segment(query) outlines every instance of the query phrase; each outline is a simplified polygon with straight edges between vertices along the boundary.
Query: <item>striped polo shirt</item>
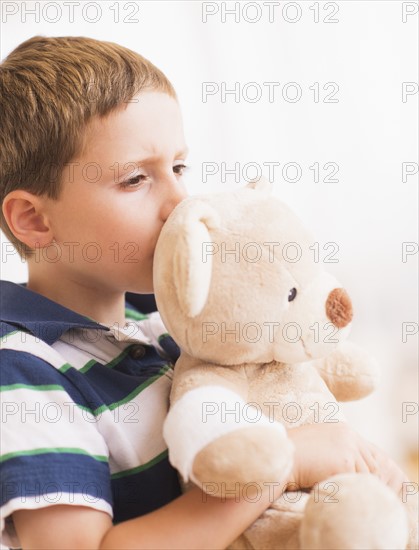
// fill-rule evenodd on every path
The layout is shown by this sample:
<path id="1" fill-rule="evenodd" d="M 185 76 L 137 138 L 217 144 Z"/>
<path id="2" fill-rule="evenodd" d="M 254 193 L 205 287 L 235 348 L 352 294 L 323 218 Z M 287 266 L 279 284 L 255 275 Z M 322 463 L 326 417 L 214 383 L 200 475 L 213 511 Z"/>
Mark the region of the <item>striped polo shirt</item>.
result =
<path id="1" fill-rule="evenodd" d="M 0 280 L 1 314 L 0 392 L 1 402 L 1 436 L 0 459 L 2 544 L 13 547 L 20 547 L 11 516 L 15 510 L 40 508 L 57 504 L 82 505 L 109 513 L 115 523 L 144 514 L 162 506 L 181 494 L 177 474 L 168 462 L 166 445 L 162 436 L 162 426 L 167 412 L 173 365 L 179 354 L 179 349 L 166 332 L 157 312 L 143 315 L 127 304 L 125 327 L 99 324 L 17 284 Z"/>

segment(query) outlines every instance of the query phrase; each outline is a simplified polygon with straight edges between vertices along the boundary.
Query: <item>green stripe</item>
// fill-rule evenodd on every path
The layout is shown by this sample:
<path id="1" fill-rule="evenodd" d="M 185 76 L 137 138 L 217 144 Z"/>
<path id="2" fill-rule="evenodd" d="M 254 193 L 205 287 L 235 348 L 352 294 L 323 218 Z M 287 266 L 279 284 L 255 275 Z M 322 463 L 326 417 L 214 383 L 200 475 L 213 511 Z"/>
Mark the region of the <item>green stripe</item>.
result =
<path id="1" fill-rule="evenodd" d="M 108 363 L 107 362 L 104 366 L 108 368 L 112 368 L 121 362 L 121 361 L 129 352 L 133 346 L 135 344 L 130 344 L 132 345 L 127 346 L 121 353 Z"/>
<path id="2" fill-rule="evenodd" d="M 78 372 L 85 373 L 97 363 L 98 362 L 92 359 L 93 360 L 89 360 L 82 368 L 78 370 Z"/>
<path id="3" fill-rule="evenodd" d="M 93 411 L 91 412 L 96 416 L 107 410 L 112 411 L 123 405 L 129 401 L 131 401 L 140 393 L 144 390 L 151 384 L 163 376 L 171 368 L 167 365 L 163 365 L 163 366 L 156 375 L 149 378 L 124 398 L 109 405 L 102 405 Z"/>
<path id="4" fill-rule="evenodd" d="M 97 364 L 101 367 L 112 368 L 119 364 L 129 352 L 132 347 L 135 344 L 131 344 L 124 349 L 120 354 L 115 357 L 108 363 L 102 364 L 95 360 L 90 360 L 80 369 L 77 371 L 84 374 L 90 370 L 93 366 Z"/>
<path id="5" fill-rule="evenodd" d="M 72 364 L 66 363 L 58 369 L 61 373 L 63 373 L 67 372 L 70 368 L 73 368 Z"/>
<path id="6" fill-rule="evenodd" d="M 136 320 L 142 320 L 147 319 L 148 316 L 146 315 L 128 308 L 125 308 L 125 314 L 126 318 Z"/>
<path id="7" fill-rule="evenodd" d="M 2 344 L 3 342 L 5 343 L 7 342 L 7 338 L 13 336 L 11 335 L 18 334 L 16 333 L 22 332 L 22 334 L 27 334 L 23 332 L 18 330 L 16 330 L 2 336 L 1 339 Z"/>
<path id="8" fill-rule="evenodd" d="M 32 385 L 20 383 L 15 384 L 7 385 L 0 386 L 0 392 L 10 391 L 18 389 L 25 389 L 33 391 L 62 391 L 68 394 L 67 390 L 63 386 L 51 384 L 52 385 Z M 93 415 L 93 412 L 91 408 L 85 406 L 72 401 L 76 407 Z"/>
<path id="9" fill-rule="evenodd" d="M 0 386 L 0 390 L 1 392 L 5 391 L 9 391 L 17 389 L 27 389 L 37 391 L 49 391 L 53 390 L 66 391 L 63 386 L 58 385 L 54 384 L 48 385 L 32 385 L 20 383 L 15 384 L 7 385 Z"/>
<path id="10" fill-rule="evenodd" d="M 105 404 L 90 412 L 96 416 L 107 410 L 111 411 L 130 401 L 134 398 L 145 389 L 154 382 L 163 376 L 171 368 L 167 365 L 164 365 L 160 370 L 158 374 L 148 379 L 129 394 L 124 398 L 119 401 L 113 403 L 108 405 Z"/>
<path id="11" fill-rule="evenodd" d="M 157 375 L 154 376 L 148 379 L 142 384 L 136 388 L 129 394 L 125 397 L 119 401 L 112 403 L 108 405 L 104 404 L 93 410 L 93 409 L 84 406 L 76 403 L 77 407 L 90 413 L 94 416 L 97 416 L 108 410 L 112 411 L 130 401 L 150 385 L 157 380 L 163 376 L 169 371 L 173 371 L 172 370 L 171 366 L 167 364 L 162 366 Z"/>
<path id="12" fill-rule="evenodd" d="M 88 456 L 98 461 L 103 462 L 108 462 L 108 457 L 101 455 L 93 455 L 79 448 L 54 447 L 50 448 L 41 448 L 33 450 L 14 452 L 5 454 L 0 456 L 0 462 L 4 462 L 11 459 L 16 457 L 27 456 L 31 456 L 43 454 L 54 453 L 66 453 L 84 455 Z"/>
<path id="13" fill-rule="evenodd" d="M 94 410 L 90 408 L 72 401 L 78 408 L 96 416 L 107 410 L 113 410 L 130 401 L 150 385 L 168 372 L 172 370 L 169 365 L 166 364 L 159 370 L 158 374 L 148 379 L 124 398 L 109 405 L 104 404 Z M 55 390 L 67 392 L 63 386 L 57 385 L 33 385 L 17 383 L 17 384 L 6 385 L 0 386 L 0 392 L 6 391 L 10 391 L 18 389 L 26 389 L 36 391 L 51 391 Z"/>
<path id="14" fill-rule="evenodd" d="M 147 463 L 127 470 L 121 471 L 111 475 L 111 479 L 116 479 L 136 474 L 142 471 L 146 470 L 150 468 L 159 462 L 160 462 L 168 456 L 168 451 L 167 449 L 161 453 Z"/>
<path id="15" fill-rule="evenodd" d="M 158 342 L 160 343 L 162 339 L 166 338 L 170 336 L 169 333 L 166 332 L 166 333 L 161 334 L 158 338 Z"/>

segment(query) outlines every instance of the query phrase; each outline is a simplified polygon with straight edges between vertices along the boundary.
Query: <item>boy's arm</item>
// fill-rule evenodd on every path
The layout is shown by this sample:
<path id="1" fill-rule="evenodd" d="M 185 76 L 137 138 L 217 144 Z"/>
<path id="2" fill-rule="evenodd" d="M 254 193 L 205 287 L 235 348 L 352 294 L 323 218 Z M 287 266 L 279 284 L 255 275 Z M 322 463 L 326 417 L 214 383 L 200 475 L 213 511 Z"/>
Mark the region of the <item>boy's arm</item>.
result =
<path id="1" fill-rule="evenodd" d="M 299 488 L 311 488 L 316 484 L 334 475 L 345 473 L 370 473 L 376 475 L 384 483 L 400 495 L 404 485 L 408 480 L 406 474 L 380 449 L 370 442 L 366 440 L 345 422 L 325 423 L 306 425 L 288 430 L 288 435 L 295 447 L 293 471 L 289 480 Z"/>
<path id="2" fill-rule="evenodd" d="M 58 505 L 36 510 L 19 510 L 13 514 L 15 527 L 23 550 L 75 550 L 170 549 L 209 549 L 213 550 L 225 548 L 247 528 L 269 505 L 274 499 L 279 497 L 281 490 L 278 485 L 276 491 L 265 490 L 257 502 L 242 500 L 238 502 L 233 499 L 223 500 L 203 494 L 200 489 L 194 488 L 158 510 L 131 520 L 113 526 L 110 516 L 103 512 L 80 506 Z"/>
<path id="3" fill-rule="evenodd" d="M 229 500 L 225 501 L 202 494 L 199 489 L 195 488 L 163 507 L 146 515 L 113 526 L 110 518 L 106 513 L 83 507 L 63 505 L 34 510 L 19 510 L 13 514 L 15 525 L 23 550 L 41 549 L 45 550 L 140 549 L 221 549 L 226 547 L 258 517 L 269 505 L 272 500 L 280 496 L 282 488 L 279 484 L 271 494 L 266 489 L 257 502 Z M 372 472 L 399 494 L 406 479 L 402 471 L 380 450 L 362 438 L 344 422 L 333 424 L 327 423 L 307 425 L 292 429 L 288 433 L 296 448 L 294 470 L 287 482 L 293 482 L 299 487 L 310 487 L 330 476 L 340 473 Z"/>

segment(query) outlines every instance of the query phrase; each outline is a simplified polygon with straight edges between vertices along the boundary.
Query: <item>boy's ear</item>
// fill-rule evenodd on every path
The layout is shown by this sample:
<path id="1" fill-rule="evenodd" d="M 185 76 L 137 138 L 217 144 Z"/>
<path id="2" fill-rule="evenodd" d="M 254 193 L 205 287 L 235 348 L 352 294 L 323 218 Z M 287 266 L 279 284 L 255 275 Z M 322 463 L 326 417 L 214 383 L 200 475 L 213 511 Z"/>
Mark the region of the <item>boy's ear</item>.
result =
<path id="1" fill-rule="evenodd" d="M 46 216 L 42 211 L 43 198 L 23 190 L 14 190 L 7 195 L 4 200 L 2 206 L 3 214 L 11 232 L 21 242 L 33 249 L 49 245 L 53 239 L 53 235 Z"/>
<path id="2" fill-rule="evenodd" d="M 174 256 L 173 274 L 175 286 L 181 308 L 188 317 L 194 317 L 201 313 L 207 301 L 212 277 L 212 258 L 211 247 L 213 243 L 208 229 L 218 227 L 219 219 L 215 210 L 208 204 L 201 202 L 196 202 L 193 207 L 184 218 L 177 240 Z"/>

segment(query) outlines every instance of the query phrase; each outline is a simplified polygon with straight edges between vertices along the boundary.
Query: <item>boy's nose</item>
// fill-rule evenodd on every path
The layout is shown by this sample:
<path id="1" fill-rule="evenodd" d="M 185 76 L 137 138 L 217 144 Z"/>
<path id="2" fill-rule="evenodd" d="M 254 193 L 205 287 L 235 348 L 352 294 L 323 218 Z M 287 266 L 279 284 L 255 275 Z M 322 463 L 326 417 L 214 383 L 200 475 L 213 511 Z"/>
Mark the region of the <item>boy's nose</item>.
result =
<path id="1" fill-rule="evenodd" d="M 161 214 L 161 219 L 165 222 L 174 208 L 183 200 L 187 197 L 187 193 L 184 185 L 178 183 L 171 186 L 169 192 L 168 192 L 162 205 Z"/>

